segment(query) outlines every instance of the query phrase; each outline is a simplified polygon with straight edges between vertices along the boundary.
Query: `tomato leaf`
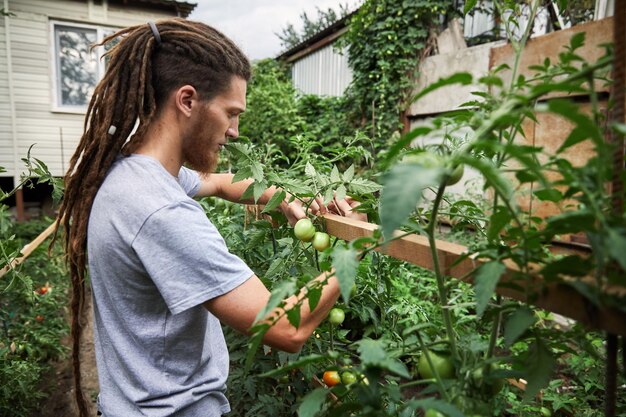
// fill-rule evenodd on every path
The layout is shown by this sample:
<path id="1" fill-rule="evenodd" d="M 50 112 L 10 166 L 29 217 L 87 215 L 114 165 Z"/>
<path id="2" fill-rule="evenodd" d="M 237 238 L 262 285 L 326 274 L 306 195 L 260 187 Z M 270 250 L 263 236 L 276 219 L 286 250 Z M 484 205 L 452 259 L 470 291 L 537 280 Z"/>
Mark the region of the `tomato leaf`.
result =
<path id="1" fill-rule="evenodd" d="M 537 321 L 537 318 L 533 312 L 533 311 L 526 307 L 522 307 L 513 312 L 512 314 L 506 322 L 504 334 L 505 345 L 509 347 L 531 326 Z"/>
<path id="2" fill-rule="evenodd" d="M 303 399 L 298 410 L 298 417 L 313 417 L 321 411 L 327 395 L 327 390 L 324 388 L 317 388 L 306 395 Z"/>
<path id="3" fill-rule="evenodd" d="M 260 310 L 255 319 L 255 323 L 265 319 L 271 311 L 278 307 L 282 303 L 284 299 L 294 294 L 297 288 L 295 282 L 291 280 L 287 280 L 275 284 L 272 290 L 270 297 L 266 306 L 261 310 Z"/>
<path id="4" fill-rule="evenodd" d="M 372 181 L 356 177 L 348 184 L 348 188 L 353 192 L 357 194 L 367 194 L 375 192 L 381 190 L 382 186 Z"/>
<path id="5" fill-rule="evenodd" d="M 375 340 L 367 338 L 363 338 L 363 339 L 354 343 L 358 346 L 357 349 L 359 353 L 361 362 L 365 365 L 378 365 L 383 362 L 384 362 L 387 357 L 387 353 L 384 348 L 384 344 L 379 340 Z"/>
<path id="6" fill-rule="evenodd" d="M 464 417 L 466 416 L 453 405 L 445 401 L 432 398 L 424 398 L 426 399 L 415 400 L 411 400 L 407 401 L 406 405 L 407 409 L 414 411 L 418 409 L 426 410 L 430 409 L 434 409 L 450 417 Z M 411 415 L 416 415 L 412 413 Z"/>
<path id="7" fill-rule="evenodd" d="M 489 224 L 487 230 L 487 237 L 491 242 L 498 237 L 502 229 L 510 222 L 513 217 L 507 208 L 503 206 L 498 206 L 493 213 L 490 218 Z"/>
<path id="8" fill-rule="evenodd" d="M 527 402 L 532 400 L 540 390 L 548 385 L 555 366 L 556 362 L 550 351 L 540 339 L 536 339 L 535 343 L 529 347 L 528 355 L 525 363 L 527 386 L 524 394 L 523 401 Z"/>
<path id="9" fill-rule="evenodd" d="M 383 234 L 386 239 L 390 239 L 396 229 L 404 223 L 409 216 L 416 208 L 422 197 L 422 192 L 426 187 L 433 186 L 439 183 L 444 172 L 443 168 L 426 168 L 417 164 L 403 163 L 395 165 L 389 172 L 385 174 L 383 180 L 385 185 L 382 191 L 380 202 L 381 206 L 380 212 Z"/>
<path id="10" fill-rule="evenodd" d="M 259 182 L 263 181 L 264 177 L 264 172 L 263 167 L 260 162 L 256 161 L 255 161 L 251 164 L 250 169 L 253 177 L 255 181 Z"/>
<path id="11" fill-rule="evenodd" d="M 350 182 L 354 177 L 355 168 L 353 163 L 343 174 L 342 177 L 344 182 Z"/>
<path id="12" fill-rule="evenodd" d="M 310 162 L 307 162 L 305 166 L 305 173 L 308 177 L 313 178 L 315 178 L 317 174 L 316 170 Z"/>
<path id="13" fill-rule="evenodd" d="M 310 311 L 314 311 L 319 302 L 322 293 L 322 289 L 320 285 L 316 285 L 308 288 L 307 295 L 306 295 L 308 300 Z"/>
<path id="14" fill-rule="evenodd" d="M 501 276 L 506 269 L 506 267 L 501 261 L 492 261 L 484 264 L 479 267 L 476 273 L 475 280 L 475 288 L 477 307 L 477 314 L 480 318 L 484 312 L 494 292 L 498 282 Z"/>
<path id="15" fill-rule="evenodd" d="M 358 254 L 355 249 L 346 245 L 340 245 L 335 247 L 332 253 L 333 261 L 333 265 L 335 268 L 335 273 L 339 282 L 342 297 L 345 303 L 348 303 L 350 296 L 351 290 L 355 280 L 359 263 L 357 258 Z"/>
<path id="16" fill-rule="evenodd" d="M 331 171 L 330 178 L 331 181 L 336 183 L 341 181 L 341 177 L 339 173 L 339 171 L 336 165 L 333 165 L 333 167 Z"/>
<path id="17" fill-rule="evenodd" d="M 277 208 L 286 197 L 286 193 L 283 189 L 279 192 L 275 192 L 266 205 L 262 211 L 262 213 L 267 213 Z"/>
<path id="18" fill-rule="evenodd" d="M 286 311 L 287 316 L 288 320 L 292 326 L 293 326 L 297 329 L 299 326 L 301 319 L 301 304 L 296 304 Z"/>
<path id="19" fill-rule="evenodd" d="M 623 230 L 615 229 L 609 229 L 608 231 L 607 244 L 609 253 L 620 265 L 622 269 L 626 270 L 626 258 L 624 255 L 626 252 L 626 236 Z"/>
<path id="20" fill-rule="evenodd" d="M 346 197 L 347 191 L 344 185 L 342 184 L 337 187 L 335 198 L 336 196 L 337 201 L 341 201 L 342 200 Z"/>

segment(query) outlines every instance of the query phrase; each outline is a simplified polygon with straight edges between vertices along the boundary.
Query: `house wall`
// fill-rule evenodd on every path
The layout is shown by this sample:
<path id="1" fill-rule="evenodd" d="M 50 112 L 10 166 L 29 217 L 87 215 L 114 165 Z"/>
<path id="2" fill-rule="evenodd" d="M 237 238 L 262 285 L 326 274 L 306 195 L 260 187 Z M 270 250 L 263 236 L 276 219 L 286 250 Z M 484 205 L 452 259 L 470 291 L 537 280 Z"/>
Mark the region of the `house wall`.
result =
<path id="1" fill-rule="evenodd" d="M 0 18 L 0 165 L 8 171 L 0 175 L 18 178 L 25 167 L 20 158 L 26 157 L 29 147 L 34 144 L 31 155 L 45 162 L 54 176 L 62 176 L 67 169 L 69 160 L 77 145 L 82 132 L 85 111 L 59 111 L 54 108 L 53 74 L 54 62 L 52 54 L 54 39 L 51 30 L 50 20 L 93 25 L 114 29 L 126 26 L 174 16 L 173 12 L 169 14 L 160 10 L 138 9 L 116 5 L 109 5 L 107 0 L 97 2 L 73 0 L 4 0 L 4 7 L 15 16 Z"/>
<path id="2" fill-rule="evenodd" d="M 312 53 L 293 63 L 291 71 L 293 83 L 296 88 L 303 93 L 308 94 L 314 94 L 324 96 L 340 96 L 352 80 L 352 72 L 348 65 L 347 53 L 341 54 L 334 50 L 332 44 L 324 47 Z"/>

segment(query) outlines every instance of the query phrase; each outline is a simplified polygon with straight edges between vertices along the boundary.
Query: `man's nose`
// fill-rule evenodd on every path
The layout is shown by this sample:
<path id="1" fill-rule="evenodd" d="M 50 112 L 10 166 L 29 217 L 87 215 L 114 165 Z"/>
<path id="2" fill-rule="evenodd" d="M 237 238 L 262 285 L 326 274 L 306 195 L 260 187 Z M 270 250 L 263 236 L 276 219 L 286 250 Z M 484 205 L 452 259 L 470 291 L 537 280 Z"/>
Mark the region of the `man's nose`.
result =
<path id="1" fill-rule="evenodd" d="M 239 135 L 238 126 L 238 122 L 234 122 L 227 130 L 226 132 L 226 136 L 236 139 Z"/>

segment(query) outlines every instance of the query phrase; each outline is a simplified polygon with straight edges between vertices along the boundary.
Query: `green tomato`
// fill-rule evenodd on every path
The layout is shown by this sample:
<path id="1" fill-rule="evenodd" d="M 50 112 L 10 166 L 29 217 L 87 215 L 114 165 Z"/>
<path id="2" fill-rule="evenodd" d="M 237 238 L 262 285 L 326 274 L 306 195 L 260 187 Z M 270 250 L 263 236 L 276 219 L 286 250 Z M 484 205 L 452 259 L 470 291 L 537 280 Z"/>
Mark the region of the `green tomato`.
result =
<path id="1" fill-rule="evenodd" d="M 346 371 L 341 374 L 341 379 L 343 384 L 345 385 L 349 385 L 355 383 L 357 379 L 355 375 L 352 372 Z"/>
<path id="2" fill-rule="evenodd" d="M 425 417 L 446 417 L 446 415 L 434 409 L 428 409 L 425 414 Z"/>
<path id="3" fill-rule="evenodd" d="M 476 369 L 472 372 L 472 379 L 475 385 L 485 394 L 496 395 L 503 389 L 504 385 L 504 380 L 501 378 L 493 378 L 488 375 L 499 367 L 493 363 L 489 365 L 489 370 L 486 378 L 484 377 L 483 372 L 483 368 L 482 366 Z"/>
<path id="4" fill-rule="evenodd" d="M 426 356 L 426 352 L 429 352 L 430 359 L 433 363 L 434 368 L 442 379 L 448 379 L 454 377 L 454 365 L 452 361 L 449 357 L 437 354 L 435 352 L 424 350 L 418 362 L 418 371 L 422 378 L 427 379 L 435 378 L 434 373 L 429 364 Z"/>
<path id="5" fill-rule="evenodd" d="M 449 186 L 453 185 L 459 182 L 463 176 L 464 172 L 464 165 L 462 164 L 458 164 L 452 171 L 446 182 L 446 185 Z"/>
<path id="6" fill-rule="evenodd" d="M 304 218 L 298 221 L 294 227 L 294 233 L 296 237 L 300 240 L 304 242 L 308 242 L 312 240 L 316 232 L 315 228 L 310 219 Z"/>
<path id="7" fill-rule="evenodd" d="M 312 245 L 317 251 L 322 252 L 327 249 L 330 245 L 330 237 L 327 233 L 321 232 L 315 232 L 315 233 L 312 240 Z"/>
<path id="8" fill-rule="evenodd" d="M 345 314 L 343 310 L 339 308 L 334 308 L 330 310 L 329 314 L 329 318 L 328 318 L 331 324 L 335 326 L 342 324 L 345 318 Z"/>
<path id="9" fill-rule="evenodd" d="M 351 298 L 357 295 L 357 291 L 358 291 L 356 283 L 353 283 L 352 287 L 351 288 L 350 296 Z"/>

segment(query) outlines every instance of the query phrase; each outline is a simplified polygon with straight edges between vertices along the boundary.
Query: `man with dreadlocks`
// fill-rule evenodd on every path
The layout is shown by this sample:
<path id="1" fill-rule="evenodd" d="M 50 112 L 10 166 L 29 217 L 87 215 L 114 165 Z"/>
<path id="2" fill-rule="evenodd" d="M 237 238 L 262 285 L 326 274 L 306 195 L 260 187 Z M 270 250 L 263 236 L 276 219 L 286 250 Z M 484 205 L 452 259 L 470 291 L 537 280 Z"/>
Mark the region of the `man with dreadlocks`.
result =
<path id="1" fill-rule="evenodd" d="M 178 18 L 126 28 L 104 39 L 102 44 L 119 41 L 108 53 L 108 71 L 96 88 L 87 110 L 85 129 L 66 176 L 66 194 L 60 209 L 73 288 L 72 307 L 73 359 L 77 401 L 81 417 L 89 415 L 80 382 L 79 342 L 84 301 L 87 254 L 93 297 L 95 324 L 94 334 L 100 386 L 99 413 L 107 417 L 159 416 L 214 417 L 230 411 L 224 391 L 228 370 L 228 355 L 219 321 L 246 334 L 269 299 L 269 291 L 243 262 L 228 251 L 221 236 L 192 197 L 215 196 L 238 202 L 250 181 L 232 184 L 232 175 L 210 174 L 227 139 L 238 137 L 238 117 L 245 109 L 246 84 L 251 74 L 248 59 L 228 38 L 207 25 Z M 312 312 L 304 302 L 300 326 L 296 329 L 283 317 L 265 334 L 264 343 L 285 351 L 297 352 L 336 302 L 339 292 L 337 280 L 324 274 L 315 279 L 325 283 L 318 306 Z M 286 201 L 280 206 L 292 223 L 306 215 L 300 203 Z M 337 201 L 334 209 L 357 218 L 350 200 Z M 277 190 L 269 188 L 259 200 L 266 203 Z M 284 300 L 287 307 L 297 302 L 299 294 Z"/>

